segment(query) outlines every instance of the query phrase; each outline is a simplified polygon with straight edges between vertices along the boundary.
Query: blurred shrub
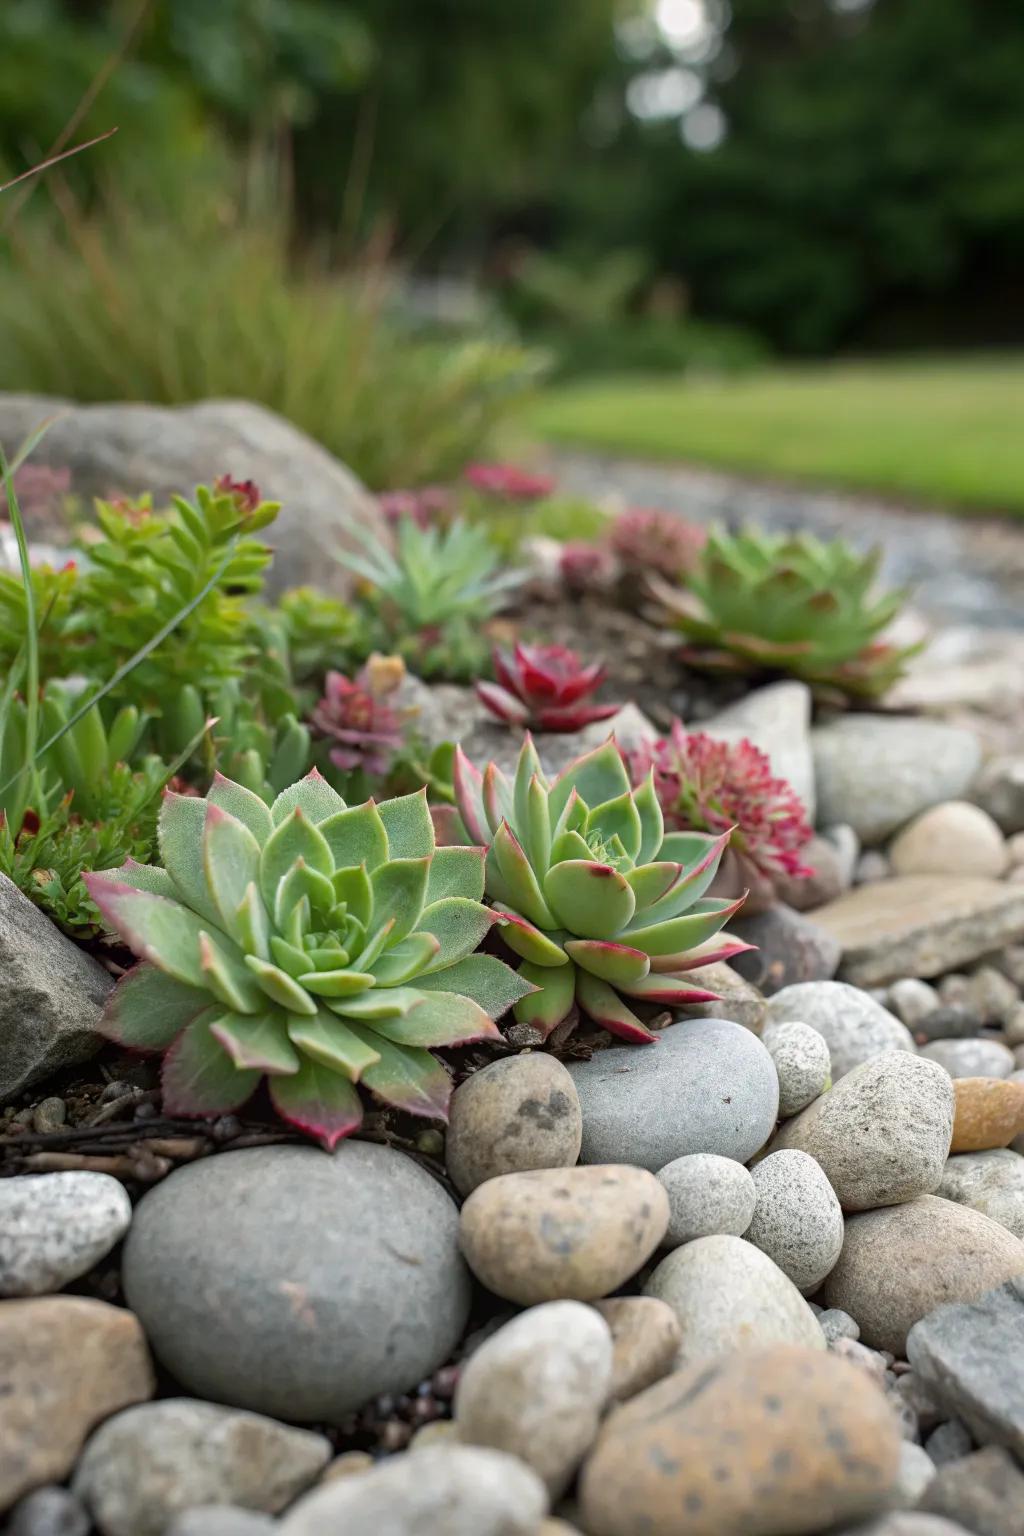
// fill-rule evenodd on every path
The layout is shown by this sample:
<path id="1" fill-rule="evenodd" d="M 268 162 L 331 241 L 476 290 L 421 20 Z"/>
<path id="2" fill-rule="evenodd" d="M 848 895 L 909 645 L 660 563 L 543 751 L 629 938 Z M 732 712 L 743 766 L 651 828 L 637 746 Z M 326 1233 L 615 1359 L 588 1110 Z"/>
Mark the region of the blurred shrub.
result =
<path id="1" fill-rule="evenodd" d="M 427 328 L 402 313 L 394 277 L 379 258 L 335 268 L 325 251 L 296 251 L 287 202 L 255 178 L 242 197 L 199 195 L 181 214 L 108 193 L 92 211 L 82 212 L 61 178 L 50 177 L 56 206 L 42 210 L 42 198 L 14 225 L 9 268 L 0 267 L 0 389 L 34 390 L 89 401 L 131 399 L 172 404 L 219 396 L 246 397 L 282 413 L 347 463 L 374 488 L 450 477 L 485 445 L 493 430 L 542 372 L 542 361 L 501 334 Z"/>

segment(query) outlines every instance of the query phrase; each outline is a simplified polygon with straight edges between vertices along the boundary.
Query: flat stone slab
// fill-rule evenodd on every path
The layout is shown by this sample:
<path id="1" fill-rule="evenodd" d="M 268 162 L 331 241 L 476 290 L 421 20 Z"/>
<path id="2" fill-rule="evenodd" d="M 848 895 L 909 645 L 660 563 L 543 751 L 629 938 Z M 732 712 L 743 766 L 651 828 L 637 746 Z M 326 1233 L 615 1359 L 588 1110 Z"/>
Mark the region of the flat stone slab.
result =
<path id="1" fill-rule="evenodd" d="M 982 878 L 921 875 L 901 877 L 858 887 L 813 912 L 814 924 L 833 936 L 842 946 L 839 978 L 863 987 L 881 986 L 904 976 L 931 977 L 947 972 L 1024 937 L 1024 886 Z"/>

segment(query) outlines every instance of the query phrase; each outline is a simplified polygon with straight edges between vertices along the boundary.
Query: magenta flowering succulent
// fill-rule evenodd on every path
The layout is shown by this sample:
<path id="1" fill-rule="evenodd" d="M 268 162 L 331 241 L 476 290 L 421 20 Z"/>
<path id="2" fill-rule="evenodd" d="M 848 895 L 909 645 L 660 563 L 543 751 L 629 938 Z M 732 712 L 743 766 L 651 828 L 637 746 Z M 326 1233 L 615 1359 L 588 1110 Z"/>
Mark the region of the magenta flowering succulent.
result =
<path id="1" fill-rule="evenodd" d="M 657 508 L 633 507 L 621 513 L 614 521 L 609 536 L 610 545 L 626 573 L 636 575 L 656 573 L 670 580 L 677 580 L 695 564 L 706 542 L 707 534 L 703 528 L 668 511 Z"/>
<path id="2" fill-rule="evenodd" d="M 731 833 L 666 832 L 651 773 L 638 788 L 631 787 L 624 760 L 613 738 L 571 764 L 552 784 L 544 776 L 532 739 L 526 735 L 513 781 L 492 761 L 481 774 L 457 747 L 454 764 L 454 786 L 459 811 L 469 838 L 488 845 L 484 881 L 506 945 L 521 958 L 518 975 L 535 989 L 514 1005 L 516 1021 L 534 1028 L 541 1039 L 580 1011 L 621 1039 L 646 1044 L 657 1038 L 633 1009 L 642 1004 L 676 1005 L 711 1000 L 716 995 L 688 983 L 687 972 L 751 947 L 718 931 L 743 902 L 705 897 Z"/>
<path id="3" fill-rule="evenodd" d="M 326 674 L 324 695 L 312 711 L 311 723 L 320 736 L 333 743 L 329 752 L 331 762 L 343 771 L 350 772 L 361 769 L 371 776 L 381 776 L 387 773 L 404 742 L 404 714 L 388 703 L 388 698 L 400 684 L 405 671 L 400 658 L 387 658 L 374 654 L 353 680 L 334 670 Z"/>
<path id="4" fill-rule="evenodd" d="M 464 478 L 475 489 L 485 494 L 509 501 L 532 501 L 539 500 L 551 494 L 555 483 L 552 477 L 524 470 L 517 465 L 505 463 L 476 462 L 468 465 L 464 472 Z"/>
<path id="5" fill-rule="evenodd" d="M 667 827 L 699 830 L 718 835 L 731 829 L 731 846 L 769 878 L 777 873 L 800 878 L 813 873 L 802 861 L 800 851 L 809 841 L 813 833 L 802 802 L 788 781 L 773 775 L 768 757 L 747 739 L 734 744 L 716 740 L 703 733 L 688 733 L 681 721 L 674 721 L 670 734 L 628 755 L 633 782 L 644 782 L 651 774 Z"/>
<path id="6" fill-rule="evenodd" d="M 584 666 L 577 652 L 558 645 L 528 645 L 517 642 L 511 654 L 495 647 L 493 660 L 497 683 L 481 681 L 476 684 L 477 695 L 491 713 L 509 725 L 531 727 L 543 732 L 576 731 L 593 722 L 608 718 L 617 712 L 619 704 L 586 703 L 587 699 L 606 677 L 606 670 L 600 662 Z"/>

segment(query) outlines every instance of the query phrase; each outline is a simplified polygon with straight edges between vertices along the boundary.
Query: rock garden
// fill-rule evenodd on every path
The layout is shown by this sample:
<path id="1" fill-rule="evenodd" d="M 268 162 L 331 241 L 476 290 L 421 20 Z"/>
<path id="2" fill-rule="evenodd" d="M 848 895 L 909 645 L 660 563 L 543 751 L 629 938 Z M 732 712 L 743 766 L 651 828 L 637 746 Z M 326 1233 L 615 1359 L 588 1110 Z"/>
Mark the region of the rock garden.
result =
<path id="1" fill-rule="evenodd" d="M 0 1517 L 9 1536 L 1021 1536 L 1024 1514 L 1024 734 L 1019 676 L 978 659 L 992 640 L 917 608 L 856 539 L 702 523 L 690 508 L 629 508 L 524 465 L 478 463 L 453 482 L 371 497 L 326 451 L 255 406 L 71 408 L 37 441 L 45 402 L 0 399 L 6 514 L 0 575 Z"/>

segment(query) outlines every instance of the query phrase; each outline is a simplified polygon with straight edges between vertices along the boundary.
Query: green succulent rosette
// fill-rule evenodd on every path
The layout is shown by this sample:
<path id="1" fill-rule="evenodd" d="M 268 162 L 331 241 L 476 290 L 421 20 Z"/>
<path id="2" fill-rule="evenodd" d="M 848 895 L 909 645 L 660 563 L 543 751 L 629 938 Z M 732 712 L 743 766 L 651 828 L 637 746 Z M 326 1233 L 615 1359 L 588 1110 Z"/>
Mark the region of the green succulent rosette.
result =
<path id="1" fill-rule="evenodd" d="M 100 1028 L 112 1039 L 137 1049 L 164 1052 L 163 1095 L 169 1113 L 199 1116 L 223 1114 L 242 1106 L 265 1076 L 278 1114 L 330 1147 L 362 1123 L 359 1083 L 387 1104 L 415 1114 L 445 1119 L 451 1086 L 447 1071 L 431 1049 L 500 1037 L 495 1021 L 529 990 L 529 982 L 494 956 L 474 953 L 496 918 L 484 903 L 484 849 L 436 846 L 425 792 L 349 807 L 315 770 L 267 805 L 257 794 L 218 774 L 206 798 L 166 794 L 158 826 L 162 867 L 135 864 L 84 877 L 103 918 L 140 960 L 111 993 Z"/>
<path id="2" fill-rule="evenodd" d="M 521 958 L 518 975 L 535 988 L 514 1005 L 517 1022 L 532 1026 L 543 1039 L 577 1009 L 617 1036 L 637 1043 L 657 1039 L 631 1005 L 649 1003 L 670 1006 L 712 1000 L 715 994 L 687 983 L 686 972 L 750 947 L 718 932 L 742 903 L 705 896 L 732 833 L 666 832 L 651 774 L 634 790 L 614 739 L 572 763 L 549 785 L 530 736 L 526 736 L 513 781 L 493 761 L 481 773 L 458 748 L 454 759 L 454 785 L 459 812 L 469 838 L 488 844 L 485 888 L 498 913 L 503 942 Z"/>

